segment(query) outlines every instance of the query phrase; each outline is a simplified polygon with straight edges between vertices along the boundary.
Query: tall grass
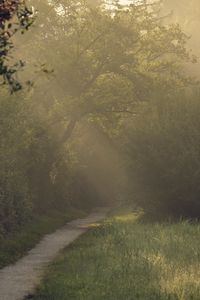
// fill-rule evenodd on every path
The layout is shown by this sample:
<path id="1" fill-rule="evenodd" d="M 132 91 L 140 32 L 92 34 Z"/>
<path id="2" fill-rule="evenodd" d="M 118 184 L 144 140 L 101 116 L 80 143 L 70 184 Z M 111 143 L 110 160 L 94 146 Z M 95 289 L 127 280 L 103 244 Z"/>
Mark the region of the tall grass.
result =
<path id="1" fill-rule="evenodd" d="M 54 263 L 49 268 L 47 272 L 46 277 L 33 300 L 58 300 L 137 300 L 198 300 L 200 297 L 200 256 L 199 252 L 200 244 L 199 236 L 200 232 L 200 224 L 191 224 L 186 221 L 172 224 L 168 223 L 163 223 L 145 224 L 137 221 L 137 216 L 133 214 L 129 214 L 110 219 L 101 226 L 90 232 L 73 244 L 70 248 L 66 249 Z"/>

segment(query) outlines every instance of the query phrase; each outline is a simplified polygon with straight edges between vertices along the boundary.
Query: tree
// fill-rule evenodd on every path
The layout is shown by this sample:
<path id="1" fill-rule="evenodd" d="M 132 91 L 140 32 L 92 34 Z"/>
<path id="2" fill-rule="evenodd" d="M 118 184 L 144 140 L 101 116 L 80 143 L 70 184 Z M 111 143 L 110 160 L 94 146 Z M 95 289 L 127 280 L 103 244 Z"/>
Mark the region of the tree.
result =
<path id="1" fill-rule="evenodd" d="M 21 89 L 22 87 L 19 81 L 15 77 L 17 70 L 25 64 L 21 60 L 13 65 L 9 65 L 8 58 L 13 47 L 12 38 L 14 34 L 19 31 L 23 32 L 29 28 L 33 21 L 33 12 L 27 8 L 25 0 L 1 0 L 0 3 L 0 75 L 2 79 L 1 85 L 8 84 L 10 88 L 11 92 L 17 91 Z"/>
<path id="2" fill-rule="evenodd" d="M 4 215 L 4 223 L 1 227 L 8 229 L 20 221 L 22 217 L 14 218 L 23 211 L 25 218 L 31 206 L 40 211 L 50 206 L 55 208 L 57 199 L 62 199 L 62 204 L 76 197 L 71 190 L 84 190 L 86 182 L 88 192 L 92 182 L 86 178 L 87 174 L 100 173 L 91 181 L 95 182 L 99 179 L 98 186 L 86 195 L 92 194 L 103 186 L 108 190 L 115 185 L 114 167 L 109 174 L 111 186 L 106 185 L 104 165 L 111 159 L 104 159 L 102 151 L 98 166 L 94 163 L 98 160 L 97 149 L 102 149 L 99 145 L 107 145 L 113 165 L 117 164 L 118 156 L 113 157 L 114 139 L 119 133 L 123 125 L 130 124 L 137 114 L 141 106 L 146 106 L 158 93 L 163 100 L 163 95 L 170 97 L 176 90 L 183 89 L 190 84 L 190 80 L 182 72 L 182 62 L 192 60 L 186 49 L 187 37 L 181 30 L 178 25 L 164 25 L 160 17 L 158 4 L 148 4 L 144 1 L 136 2 L 130 6 L 122 6 L 114 0 L 110 6 L 98 1 L 92 7 L 88 1 L 80 0 L 65 0 L 45 2 L 38 1 L 37 6 L 40 11 L 40 15 L 31 33 L 31 39 L 16 36 L 16 43 L 26 45 L 25 50 L 14 46 L 14 55 L 18 51 L 25 61 L 29 60 L 34 64 L 44 60 L 41 73 L 37 73 L 30 93 L 25 96 L 26 89 L 15 97 L 6 98 L 1 92 L 1 130 L 1 145 L 0 149 L 1 159 L 0 185 L 2 197 L 2 211 Z M 10 66 L 11 61 L 6 61 L 11 52 L 13 39 L 7 37 L 5 41 L 8 46 L 6 54 L 1 56 L 1 66 L 6 68 L 2 75 L 12 91 L 19 90 L 23 80 L 15 81 L 17 67 Z M 49 73 L 47 65 L 54 70 L 53 76 L 47 81 Z M 96 145 L 91 146 L 91 141 L 100 136 L 102 141 L 97 140 Z M 77 156 L 71 141 L 78 144 Z M 18 33 L 23 28 L 18 21 L 17 28 Z M 19 16 L 13 11 L 13 22 Z M 18 76 L 22 75 L 26 79 L 26 74 L 18 72 Z M 69 141 L 73 132 L 75 139 Z M 9 29 L 14 34 L 13 24 Z M 33 68 L 28 70 L 28 66 L 25 70 L 32 73 Z M 20 190 L 22 185 L 26 187 L 24 191 Z M 84 135 L 88 131 L 88 138 Z M 79 192 L 76 199 L 80 198 Z M 7 25 L 11 22 L 6 20 Z M 6 31 L 4 27 L 2 34 Z"/>
<path id="3" fill-rule="evenodd" d="M 64 95 L 56 100 L 57 109 L 54 115 L 54 123 L 63 124 L 65 129 L 60 131 L 60 145 L 67 141 L 76 125 L 80 120 L 85 119 L 101 123 L 103 129 L 106 125 L 108 119 L 118 122 L 122 115 L 130 115 L 135 113 L 135 106 L 139 103 L 146 101 L 154 95 L 159 88 L 160 93 L 170 93 L 176 88 L 182 88 L 189 83 L 189 79 L 184 76 L 181 71 L 181 62 L 192 60 L 186 49 L 187 37 L 176 23 L 165 26 L 159 16 L 159 4 L 149 4 L 145 1 L 127 6 L 120 5 L 114 1 L 108 7 L 101 3 L 92 6 L 86 1 L 65 1 L 51 1 L 58 13 L 54 20 L 48 20 L 50 27 L 40 41 L 43 45 L 48 60 L 59 77 L 59 88 L 65 91 Z"/>
<path id="4" fill-rule="evenodd" d="M 199 45 L 199 34 L 198 29 L 200 25 L 200 4 L 198 0 L 194 0 L 188 1 L 184 0 L 180 1 L 164 0 L 162 8 L 162 14 L 168 14 L 168 18 L 166 18 L 166 22 L 170 23 L 173 22 L 179 23 L 182 29 L 190 38 L 188 45 L 188 49 L 192 49 L 193 52 L 198 58 L 200 54 Z M 186 66 L 188 73 L 199 78 L 200 74 L 199 69 L 199 59 L 197 64 L 193 65 Z"/>

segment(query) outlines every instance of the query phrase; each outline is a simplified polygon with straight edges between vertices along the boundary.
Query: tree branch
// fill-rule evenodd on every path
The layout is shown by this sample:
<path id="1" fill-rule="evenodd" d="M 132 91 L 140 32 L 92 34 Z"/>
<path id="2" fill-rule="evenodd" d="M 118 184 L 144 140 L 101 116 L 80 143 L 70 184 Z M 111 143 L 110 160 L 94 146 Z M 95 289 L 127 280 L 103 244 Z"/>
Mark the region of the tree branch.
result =
<path id="1" fill-rule="evenodd" d="M 72 118 L 69 122 L 67 127 L 63 135 L 60 140 L 60 144 L 62 145 L 64 143 L 71 137 L 72 133 L 76 126 L 78 119 L 79 118 Z"/>

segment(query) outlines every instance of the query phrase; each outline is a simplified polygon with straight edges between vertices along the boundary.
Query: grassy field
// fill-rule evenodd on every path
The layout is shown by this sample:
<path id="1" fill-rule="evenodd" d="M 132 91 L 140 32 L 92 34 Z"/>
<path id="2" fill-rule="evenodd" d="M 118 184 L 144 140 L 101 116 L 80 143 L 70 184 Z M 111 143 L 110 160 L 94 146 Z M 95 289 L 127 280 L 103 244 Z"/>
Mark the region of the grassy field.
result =
<path id="1" fill-rule="evenodd" d="M 48 269 L 44 280 L 33 299 L 38 300 L 134 300 L 200 300 L 200 224 L 191 224 L 186 221 L 171 224 L 167 223 L 160 224 L 152 223 L 143 223 L 139 220 L 137 215 L 132 213 L 115 216 L 110 218 L 82 237 L 63 252 L 60 256 Z"/>
<path id="2" fill-rule="evenodd" d="M 85 213 L 80 211 L 71 209 L 67 212 L 63 211 L 64 212 L 58 211 L 49 211 L 44 215 L 36 216 L 25 226 L 13 233 L 12 236 L 8 236 L 7 238 L 0 238 L 0 269 L 7 265 L 16 261 L 24 255 L 29 250 L 35 246 L 44 235 L 52 232 L 62 226 L 67 222 L 73 219 L 75 219 L 85 215 Z"/>

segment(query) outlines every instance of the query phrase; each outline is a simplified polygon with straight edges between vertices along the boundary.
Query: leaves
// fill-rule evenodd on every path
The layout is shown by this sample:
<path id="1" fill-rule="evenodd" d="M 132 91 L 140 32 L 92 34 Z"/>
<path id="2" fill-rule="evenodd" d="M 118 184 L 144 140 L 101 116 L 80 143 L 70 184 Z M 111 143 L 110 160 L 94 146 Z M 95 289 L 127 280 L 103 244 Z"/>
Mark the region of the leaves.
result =
<path id="1" fill-rule="evenodd" d="M 0 75 L 2 79 L 1 85 L 8 85 L 10 89 L 11 93 L 21 90 L 22 86 L 20 82 L 15 77 L 16 73 L 24 64 L 20 61 L 13 65 L 9 64 L 8 60 L 13 47 L 13 44 L 11 39 L 13 35 L 15 35 L 17 31 L 21 31 L 23 33 L 24 30 L 28 30 L 30 26 L 33 22 L 34 18 L 32 11 L 27 8 L 25 1 L 21 0 L 4 0 L 0 2 Z"/>

